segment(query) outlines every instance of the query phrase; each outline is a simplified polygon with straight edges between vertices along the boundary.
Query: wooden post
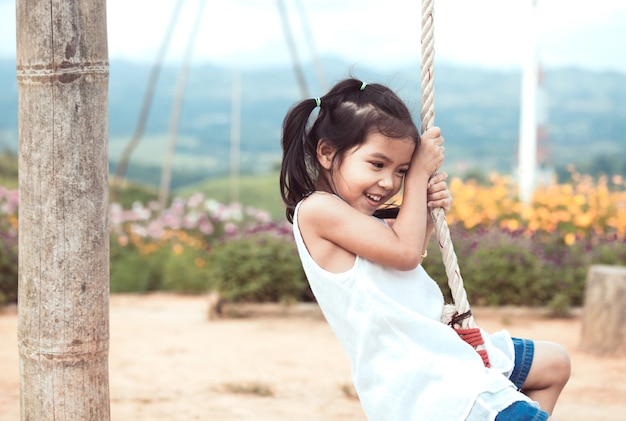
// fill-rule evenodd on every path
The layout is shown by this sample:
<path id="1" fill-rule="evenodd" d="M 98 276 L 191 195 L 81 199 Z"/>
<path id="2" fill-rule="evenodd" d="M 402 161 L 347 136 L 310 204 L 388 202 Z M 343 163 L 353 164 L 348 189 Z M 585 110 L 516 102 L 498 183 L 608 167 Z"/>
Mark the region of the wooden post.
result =
<path id="1" fill-rule="evenodd" d="M 588 273 L 584 299 L 584 307 L 582 325 L 581 350 L 606 355 L 626 355 L 626 292 L 626 266 L 592 265 Z"/>
<path id="2" fill-rule="evenodd" d="M 108 60 L 105 0 L 17 0 L 17 55 L 19 166 L 19 252 L 18 343 L 20 362 L 21 420 L 91 420 L 106 421 L 110 419 L 108 371 L 109 322 L 108 151 Z"/>

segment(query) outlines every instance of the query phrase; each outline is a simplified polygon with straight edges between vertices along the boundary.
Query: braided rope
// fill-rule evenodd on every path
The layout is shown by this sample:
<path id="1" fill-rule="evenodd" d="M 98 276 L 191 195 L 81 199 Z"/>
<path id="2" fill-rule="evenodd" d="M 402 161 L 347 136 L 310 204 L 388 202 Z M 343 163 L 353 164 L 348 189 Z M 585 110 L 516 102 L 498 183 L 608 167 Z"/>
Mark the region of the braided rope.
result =
<path id="1" fill-rule="evenodd" d="M 435 114 L 434 109 L 434 0 L 423 0 L 422 4 L 421 63 L 421 90 L 422 104 L 421 119 L 422 120 L 422 133 L 433 126 Z M 442 254 L 449 285 L 457 314 L 463 314 L 469 312 L 467 317 L 460 322 L 460 326 L 452 326 L 465 329 L 476 327 L 470 311 L 470 307 L 451 239 L 450 232 L 445 217 L 445 211 L 441 208 L 435 208 L 430 212 L 435 224 L 435 229 Z"/>

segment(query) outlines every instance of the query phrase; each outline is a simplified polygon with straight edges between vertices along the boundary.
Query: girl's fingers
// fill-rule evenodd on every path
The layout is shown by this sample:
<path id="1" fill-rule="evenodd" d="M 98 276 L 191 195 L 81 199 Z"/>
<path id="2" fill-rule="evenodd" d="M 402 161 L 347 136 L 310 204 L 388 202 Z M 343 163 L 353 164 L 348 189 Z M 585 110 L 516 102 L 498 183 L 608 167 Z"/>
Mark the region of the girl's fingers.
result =
<path id="1" fill-rule="evenodd" d="M 431 177 L 429 181 L 429 186 L 433 186 L 439 183 L 447 181 L 448 175 L 445 171 L 436 171 Z"/>
<path id="2" fill-rule="evenodd" d="M 432 177 L 432 181 L 433 180 L 436 182 L 446 181 L 448 177 L 448 174 L 444 171 L 440 171 L 442 170 L 435 172 Z"/>
<path id="3" fill-rule="evenodd" d="M 446 213 L 451 209 L 452 199 L 448 198 L 446 199 L 428 201 L 428 207 L 431 208 L 443 208 Z"/>
<path id="4" fill-rule="evenodd" d="M 434 194 L 441 192 L 448 192 L 447 183 L 444 181 L 433 183 L 431 179 L 427 192 L 429 195 Z"/>

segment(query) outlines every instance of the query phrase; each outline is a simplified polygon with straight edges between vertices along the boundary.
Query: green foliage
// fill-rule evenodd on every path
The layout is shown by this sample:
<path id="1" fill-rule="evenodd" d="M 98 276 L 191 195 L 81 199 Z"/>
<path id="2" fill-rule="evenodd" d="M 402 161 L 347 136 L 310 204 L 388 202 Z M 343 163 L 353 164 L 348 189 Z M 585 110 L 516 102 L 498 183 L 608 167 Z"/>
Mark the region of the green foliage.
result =
<path id="1" fill-rule="evenodd" d="M 18 284 L 18 242 L 17 219 L 17 191 L 13 191 L 0 186 L 0 305 L 11 302 L 17 302 Z"/>
<path id="2" fill-rule="evenodd" d="M 124 209 L 118 204 L 112 205 L 111 213 L 111 292 L 127 292 L 135 287 L 137 292 L 147 292 L 155 289 L 195 294 L 218 290 L 224 298 L 234 301 L 295 301 L 303 299 L 309 289 L 295 248 L 290 224 L 273 222 L 267 213 L 235 203 L 227 206 L 212 199 L 207 200 L 202 193 L 197 193 L 186 199 L 178 197 L 173 200 L 170 208 L 160 211 L 149 204 L 147 208 L 137 201 L 130 209 Z"/>
<path id="3" fill-rule="evenodd" d="M 587 272 L 591 264 L 604 264 L 623 265 L 626 260 L 626 243 L 623 239 L 611 238 L 596 238 L 569 246 L 565 245 L 562 238 L 556 234 L 527 238 L 515 233 L 494 229 L 466 230 L 457 225 L 450 227 L 452 240 L 459 267 L 470 304 L 495 306 L 502 305 L 547 306 L 556 315 L 566 315 L 572 306 L 582 306 Z M 433 241 L 429 246 L 429 256 L 423 263 L 424 268 L 439 284 L 447 300 L 452 301 L 447 277 L 437 242 Z"/>
<path id="4" fill-rule="evenodd" d="M 305 300 L 309 294 L 308 286 L 297 252 L 294 241 L 283 237 L 279 237 L 271 233 L 260 233 L 226 242 L 215 248 L 210 255 L 207 270 L 207 276 L 209 288 L 217 290 L 224 299 L 233 302 L 293 302 Z"/>
<path id="5" fill-rule="evenodd" d="M 177 244 L 175 247 L 165 249 L 168 253 L 164 260 L 163 269 L 163 290 L 184 293 L 196 294 L 207 292 L 208 288 L 206 260 L 209 251 L 190 247 L 185 247 L 181 244 Z"/>
<path id="6" fill-rule="evenodd" d="M 585 251 L 587 246 L 583 243 L 579 243 L 569 246 L 564 246 L 562 238 L 554 235 L 550 237 L 545 236 L 535 240 L 541 242 L 542 246 L 540 254 L 544 263 L 542 273 L 551 282 L 546 286 L 550 293 L 547 304 L 553 308 L 557 313 L 561 313 L 566 301 L 569 306 L 582 306 L 586 277 L 589 266 L 593 263 L 593 256 Z"/>
<path id="7" fill-rule="evenodd" d="M 3 186 L 7 188 L 18 188 L 18 159 L 15 153 L 7 150 L 0 153 L 0 186 Z"/>
<path id="8" fill-rule="evenodd" d="M 470 301 L 479 304 L 496 306 L 506 304 L 536 306 L 546 302 L 545 276 L 542 272 L 542 262 L 531 252 L 529 241 L 521 237 L 509 237 L 504 235 L 499 231 L 494 230 L 483 235 L 480 240 L 480 247 L 474 248 L 472 253 L 464 258 L 463 270 L 467 278 L 472 280 L 465 285 Z"/>
<path id="9" fill-rule="evenodd" d="M 601 153 L 590 156 L 580 157 L 575 164 L 578 172 L 596 177 L 603 175 L 609 175 L 620 174 L 626 177 L 626 162 L 623 158 L 626 153 L 626 146 L 621 145 L 622 150 L 617 149 L 613 154 Z M 572 174 L 569 169 L 569 165 L 560 165 L 555 169 L 558 180 L 563 183 L 567 183 L 572 181 Z"/>
<path id="10" fill-rule="evenodd" d="M 131 292 L 144 293 L 152 291 L 160 290 L 163 282 L 162 277 L 165 251 L 160 250 L 149 256 L 142 255 L 137 248 L 130 246 L 121 247 L 116 236 L 111 236 L 110 249 L 110 291 L 113 293 L 124 293 Z"/>
<path id="11" fill-rule="evenodd" d="M 115 192 L 117 197 L 113 198 L 113 187 L 110 188 L 110 198 L 125 208 L 129 208 L 136 202 L 146 203 L 158 199 L 158 193 L 155 187 L 131 181 L 125 181 L 122 186 L 119 192 Z"/>
<path id="12" fill-rule="evenodd" d="M 13 303 L 17 302 L 18 284 L 18 250 L 17 237 L 9 232 L 2 232 L 0 227 L 0 306 L 7 303 Z"/>
<path id="13" fill-rule="evenodd" d="M 162 212 L 138 203 L 125 210 L 120 206 L 113 206 L 111 214 L 110 275 L 111 292 L 129 292 L 172 291 L 196 294 L 216 290 L 229 302 L 289 302 L 314 300 L 301 266 L 289 224 L 273 222 L 266 213 L 236 204 L 225 206 L 214 200 L 207 200 L 199 193 L 186 200 L 176 198 L 169 209 Z M 465 229 L 462 224 L 454 224 L 449 227 L 468 298 L 472 305 L 505 305 L 548 306 L 555 315 L 566 315 L 571 307 L 582 305 L 587 271 L 591 264 L 623 265 L 626 260 L 626 238 L 616 232 L 579 238 L 572 244 L 556 233 L 538 232 L 531 237 L 521 233 L 480 226 L 473 229 Z M 0 188 L 0 303 L 17 301 L 17 192 Z M 432 241 L 424 267 L 438 283 L 451 301 L 447 279 L 436 241 Z"/>
<path id="14" fill-rule="evenodd" d="M 616 240 L 610 240 L 586 248 L 583 252 L 588 252 L 591 257 L 591 263 L 595 264 L 618 265 L 624 265 L 626 262 L 626 247 L 622 244 L 620 247 L 620 241 Z"/>

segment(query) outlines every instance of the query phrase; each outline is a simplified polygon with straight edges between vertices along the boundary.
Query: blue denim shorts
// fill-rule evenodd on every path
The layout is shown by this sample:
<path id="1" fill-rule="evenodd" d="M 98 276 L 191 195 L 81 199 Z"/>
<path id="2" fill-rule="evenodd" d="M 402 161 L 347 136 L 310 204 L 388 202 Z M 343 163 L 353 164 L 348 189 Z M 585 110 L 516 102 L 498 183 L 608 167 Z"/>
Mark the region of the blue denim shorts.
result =
<path id="1" fill-rule="evenodd" d="M 515 352 L 515 359 L 514 368 L 509 378 L 514 383 L 518 390 L 520 390 L 528 375 L 534 356 L 534 341 L 526 339 L 512 338 Z M 525 401 L 517 401 L 499 413 L 494 421 L 545 421 L 549 418 L 549 414 L 530 403 Z"/>
<path id="2" fill-rule="evenodd" d="M 546 412 L 540 410 L 535 402 L 522 400 L 516 401 L 518 394 L 509 390 L 494 393 L 484 392 L 479 395 L 467 419 L 475 421 L 489 419 L 494 416 L 494 412 L 498 411 L 495 417 L 495 421 L 546 421 L 550 415 Z M 519 391 L 526 379 L 531 367 L 534 355 L 534 343 L 532 340 L 512 338 L 513 342 L 515 355 L 514 368 L 509 378 Z M 502 410 L 495 408 L 501 408 L 507 405 L 507 399 L 510 399 L 511 404 Z"/>
<path id="3" fill-rule="evenodd" d="M 499 413 L 495 419 L 495 421 L 547 421 L 549 417 L 548 413 L 539 409 L 528 402 L 524 401 L 517 401 Z"/>
<path id="4" fill-rule="evenodd" d="M 509 378 L 514 383 L 518 390 L 520 390 L 527 377 L 531 367 L 534 356 L 534 341 L 527 339 L 523 339 L 512 337 L 514 348 L 515 359 L 514 364 L 514 368 Z"/>

